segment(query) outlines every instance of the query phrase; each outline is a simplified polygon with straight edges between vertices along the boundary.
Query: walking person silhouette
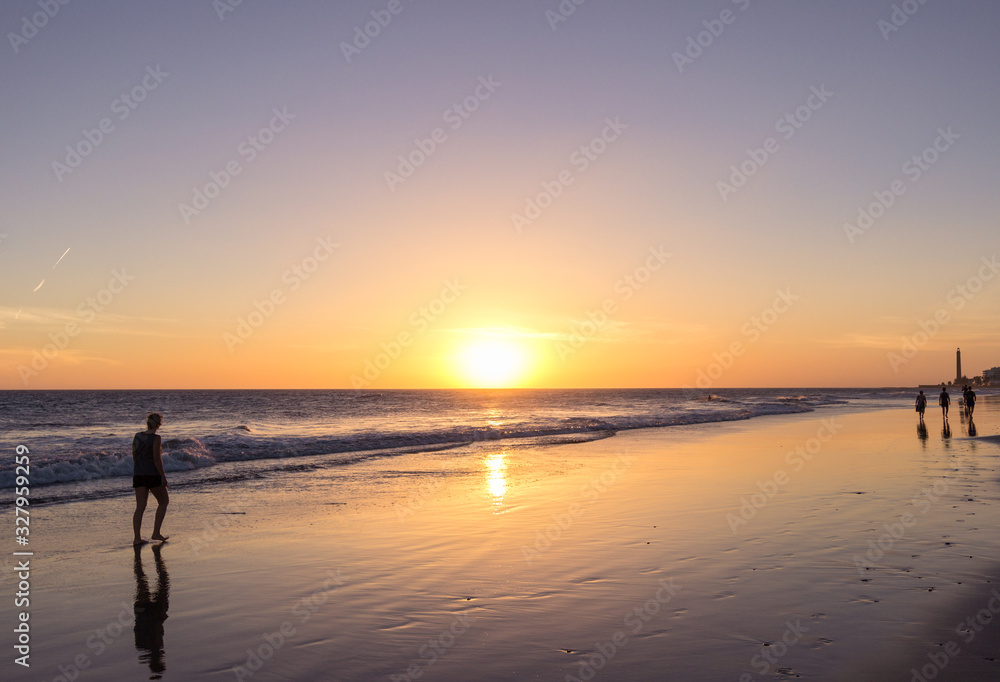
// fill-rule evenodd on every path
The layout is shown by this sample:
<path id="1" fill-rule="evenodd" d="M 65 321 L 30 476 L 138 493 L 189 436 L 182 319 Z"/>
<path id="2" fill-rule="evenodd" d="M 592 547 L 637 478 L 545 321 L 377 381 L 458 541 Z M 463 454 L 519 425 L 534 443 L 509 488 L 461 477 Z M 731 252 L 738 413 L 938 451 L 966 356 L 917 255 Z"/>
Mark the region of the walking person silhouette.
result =
<path id="1" fill-rule="evenodd" d="M 152 493 L 158 504 L 155 515 L 152 540 L 167 541 L 167 536 L 162 535 L 161 528 L 169 501 L 166 478 L 161 457 L 161 437 L 155 433 L 162 423 L 162 416 L 157 413 L 150 413 L 147 418 L 147 430 L 136 433 L 132 442 L 133 470 L 133 486 L 136 498 L 136 508 L 133 515 L 134 545 L 141 545 L 148 542 L 141 537 L 141 526 L 143 514 L 147 505 L 148 495 Z"/>

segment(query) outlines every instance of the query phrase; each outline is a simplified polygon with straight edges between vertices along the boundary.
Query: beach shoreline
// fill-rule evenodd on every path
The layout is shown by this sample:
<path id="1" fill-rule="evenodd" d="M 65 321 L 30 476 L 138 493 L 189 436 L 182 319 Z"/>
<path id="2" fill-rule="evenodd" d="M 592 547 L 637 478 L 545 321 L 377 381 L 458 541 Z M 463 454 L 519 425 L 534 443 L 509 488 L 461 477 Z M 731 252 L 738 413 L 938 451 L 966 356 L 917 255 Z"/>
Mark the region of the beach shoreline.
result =
<path id="1" fill-rule="evenodd" d="M 976 614 L 996 586 L 1000 553 L 992 510 L 1000 503 L 996 445 L 958 436 L 915 438 L 915 417 L 904 410 L 861 411 L 834 407 L 807 413 L 684 427 L 628 431 L 611 438 L 567 445 L 481 443 L 465 450 L 419 453 L 397 460 L 379 483 L 361 474 L 373 462 L 175 491 L 165 527 L 172 539 L 158 550 L 128 547 L 129 499 L 113 498 L 41 506 L 37 511 L 31 670 L 0 661 L 4 679 L 52 680 L 76 671 L 79 679 L 144 679 L 152 673 L 137 642 L 162 642 L 163 679 L 469 679 L 519 679 L 535 674 L 551 679 L 661 679 L 665 669 L 682 679 L 780 679 L 800 674 L 818 679 L 910 679 L 909 671 L 939 653 L 934 643 L 957 639 L 963 653 L 950 657 L 940 676 L 995 674 L 995 637 L 979 636 L 970 648 L 953 629 L 963 614 Z M 160 622 L 135 619 L 136 598 L 154 598 L 164 577 L 169 585 L 169 606 Z M 997 433 L 995 415 L 984 409 L 980 433 Z M 890 533 L 907 512 L 913 516 L 899 539 Z M 885 548 L 869 556 L 869 540 Z"/>

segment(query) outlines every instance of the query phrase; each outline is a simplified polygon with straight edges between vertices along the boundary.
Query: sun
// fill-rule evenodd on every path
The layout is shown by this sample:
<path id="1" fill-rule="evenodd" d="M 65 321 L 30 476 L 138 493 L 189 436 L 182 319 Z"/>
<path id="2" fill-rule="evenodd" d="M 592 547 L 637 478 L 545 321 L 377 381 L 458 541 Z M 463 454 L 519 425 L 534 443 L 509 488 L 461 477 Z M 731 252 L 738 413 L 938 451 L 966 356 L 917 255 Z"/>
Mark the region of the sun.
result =
<path id="1" fill-rule="evenodd" d="M 520 385 L 528 369 L 528 354 L 522 345 L 508 339 L 484 339 L 475 341 L 459 350 L 456 357 L 457 373 L 462 384 L 467 386 L 479 388 L 506 388 Z"/>

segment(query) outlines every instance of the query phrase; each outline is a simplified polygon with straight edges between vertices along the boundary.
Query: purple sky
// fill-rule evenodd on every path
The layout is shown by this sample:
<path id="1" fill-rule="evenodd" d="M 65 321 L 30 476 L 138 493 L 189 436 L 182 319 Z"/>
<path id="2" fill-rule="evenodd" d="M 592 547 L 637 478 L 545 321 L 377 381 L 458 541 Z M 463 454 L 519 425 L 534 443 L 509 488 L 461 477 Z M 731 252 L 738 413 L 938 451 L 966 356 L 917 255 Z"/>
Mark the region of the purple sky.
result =
<path id="1" fill-rule="evenodd" d="M 564 18 L 558 2 L 267 2 L 248 0 L 220 15 L 221 2 L 17 2 L 1 8 L 4 142 L 0 165 L 3 208 L 0 231 L 0 387 L 301 385 L 348 386 L 357 371 L 454 277 L 469 290 L 379 378 L 376 385 L 448 385 L 441 362 L 464 334 L 523 342 L 539 367 L 530 385 L 684 385 L 734 341 L 751 342 L 741 327 L 787 289 L 801 297 L 717 385 L 893 385 L 948 379 L 956 345 L 963 347 L 968 375 L 1000 364 L 997 282 L 980 259 L 996 256 L 1000 136 L 997 124 L 1000 5 L 982 0 L 912 2 L 584 2 Z M 621 309 L 568 361 L 557 350 L 610 295 Z M 284 297 L 272 316 L 236 349 L 224 339 L 276 287 Z M 626 299 L 614 285 L 660 246 L 673 256 Z M 283 277 L 329 235 L 340 247 L 308 278 Z M 73 321 L 83 330 L 32 374 L 21 369 Z M 86 308 L 123 267 L 136 277 L 90 316 Z M 943 309 L 949 318 L 902 363 L 892 359 Z M 361 48 L 344 50 L 374 14 L 387 23 Z M 892 203 L 868 228 L 858 214 L 880 196 Z M 545 208 L 528 224 L 519 219 L 539 195 Z M 434 147 L 408 178 L 399 156 L 418 159 Z M 959 303 L 954 288 L 971 281 L 977 289 Z M 198 209 L 195 190 L 212 192 L 224 185 Z M 164 358 L 164 368 L 148 369 L 148 355 Z M 751 177 L 732 177 L 742 164 Z"/>

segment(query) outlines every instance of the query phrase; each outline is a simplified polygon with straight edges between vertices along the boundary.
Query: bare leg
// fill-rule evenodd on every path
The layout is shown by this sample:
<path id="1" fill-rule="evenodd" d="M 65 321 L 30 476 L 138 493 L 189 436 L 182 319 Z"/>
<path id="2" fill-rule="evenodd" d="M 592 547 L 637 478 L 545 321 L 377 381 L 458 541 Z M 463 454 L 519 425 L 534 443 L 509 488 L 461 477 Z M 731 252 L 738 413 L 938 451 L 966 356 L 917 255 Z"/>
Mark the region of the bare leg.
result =
<path id="1" fill-rule="evenodd" d="M 166 486 L 159 486 L 151 491 L 158 504 L 155 515 L 153 533 L 151 537 L 155 540 L 165 540 L 168 538 L 161 534 L 161 527 L 169 502 L 169 495 Z"/>
<path id="2" fill-rule="evenodd" d="M 142 517 L 147 504 L 149 489 L 145 487 L 135 487 L 136 503 L 136 508 L 133 517 L 133 523 L 134 537 L 133 544 L 136 545 L 146 542 L 141 538 L 141 529 Z"/>

